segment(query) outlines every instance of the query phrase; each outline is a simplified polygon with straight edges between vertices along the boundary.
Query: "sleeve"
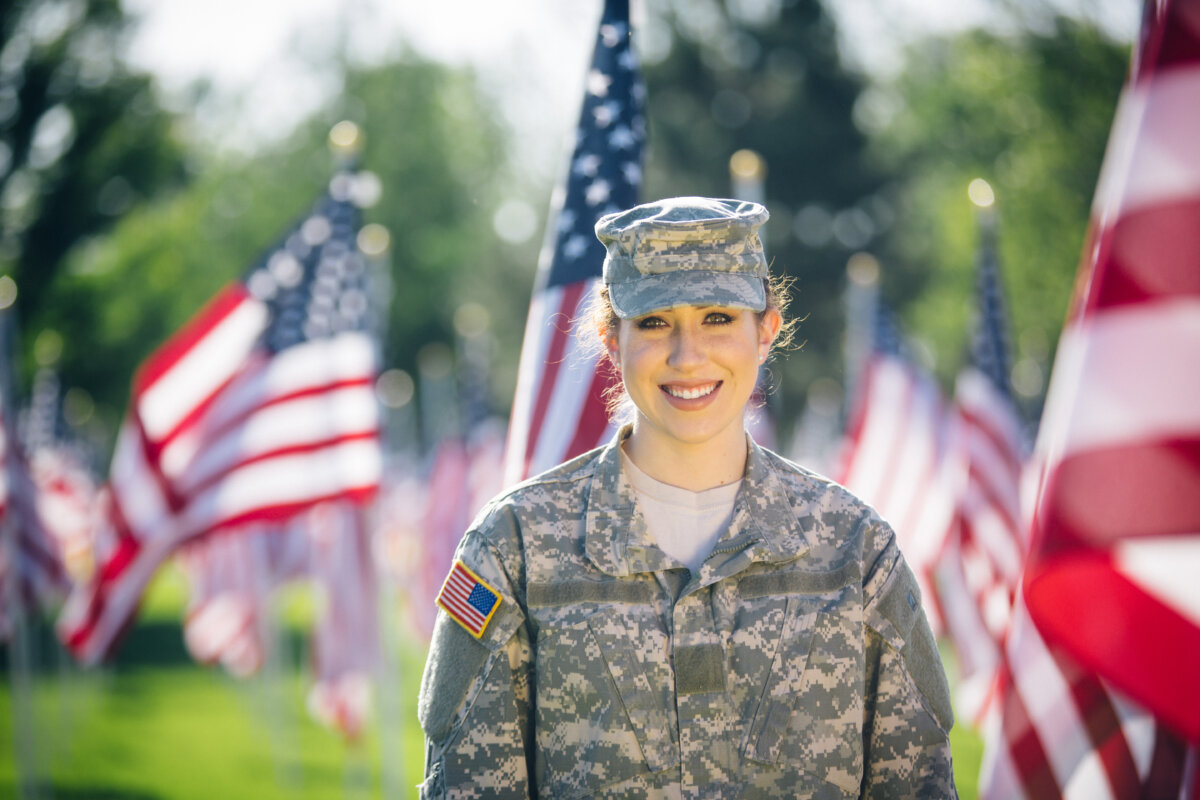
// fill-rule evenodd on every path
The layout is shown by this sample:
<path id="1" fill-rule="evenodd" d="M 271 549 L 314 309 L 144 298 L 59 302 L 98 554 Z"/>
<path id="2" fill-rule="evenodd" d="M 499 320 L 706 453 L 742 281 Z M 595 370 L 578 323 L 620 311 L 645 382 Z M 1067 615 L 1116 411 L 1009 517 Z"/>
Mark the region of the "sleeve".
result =
<path id="1" fill-rule="evenodd" d="M 954 723 L 948 686 L 936 642 L 921 605 L 921 593 L 913 573 L 897 547 L 889 527 L 877 521 L 883 546 L 866 578 L 866 660 L 863 798 L 923 797 L 956 798 L 948 733 Z"/>
<path id="2" fill-rule="evenodd" d="M 530 780 L 532 761 L 530 710 L 530 677 L 532 651 L 523 613 L 505 565 L 497 549 L 480 532 L 468 531 L 456 553 L 452 574 L 462 565 L 469 580 L 477 580 L 500 598 L 497 606 L 477 634 L 478 622 L 460 622 L 454 614 L 455 602 L 447 598 L 449 579 L 438 599 L 440 607 L 422 680 L 418 702 L 418 717 L 426 739 L 425 774 L 420 789 L 420 798 L 526 798 L 534 794 Z"/>

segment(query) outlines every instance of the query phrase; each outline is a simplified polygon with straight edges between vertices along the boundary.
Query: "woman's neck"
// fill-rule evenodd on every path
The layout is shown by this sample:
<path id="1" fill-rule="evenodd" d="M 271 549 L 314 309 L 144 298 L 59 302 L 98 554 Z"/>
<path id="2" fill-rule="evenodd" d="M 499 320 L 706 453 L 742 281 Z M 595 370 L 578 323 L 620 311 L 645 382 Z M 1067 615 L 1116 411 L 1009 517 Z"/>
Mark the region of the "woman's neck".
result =
<path id="1" fill-rule="evenodd" d="M 658 435 L 650 426 L 639 426 L 635 420 L 631 434 L 621 443 L 624 451 L 637 467 L 649 476 L 663 483 L 692 491 L 702 491 L 736 482 L 742 478 L 748 452 L 746 433 L 739 426 L 703 442 L 689 443 Z"/>

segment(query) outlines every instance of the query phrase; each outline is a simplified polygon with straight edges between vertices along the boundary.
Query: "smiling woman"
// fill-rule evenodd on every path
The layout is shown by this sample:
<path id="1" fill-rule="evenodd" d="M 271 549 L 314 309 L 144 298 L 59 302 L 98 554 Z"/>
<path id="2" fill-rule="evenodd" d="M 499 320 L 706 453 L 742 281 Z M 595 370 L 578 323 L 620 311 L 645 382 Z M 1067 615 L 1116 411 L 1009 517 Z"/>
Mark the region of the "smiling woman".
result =
<path id="1" fill-rule="evenodd" d="M 464 536 L 445 587 L 418 705 L 427 747 L 424 797 L 955 797 L 947 733 L 953 720 L 940 658 L 920 605 L 919 589 L 885 522 L 845 489 L 760 447 L 745 433 L 744 414 L 762 365 L 783 326 L 758 232 L 768 211 L 754 202 L 691 197 L 659 201 L 600 218 L 595 231 L 607 248 L 597 334 L 620 373 L 633 415 L 610 444 L 523 483 L 492 501 Z"/>

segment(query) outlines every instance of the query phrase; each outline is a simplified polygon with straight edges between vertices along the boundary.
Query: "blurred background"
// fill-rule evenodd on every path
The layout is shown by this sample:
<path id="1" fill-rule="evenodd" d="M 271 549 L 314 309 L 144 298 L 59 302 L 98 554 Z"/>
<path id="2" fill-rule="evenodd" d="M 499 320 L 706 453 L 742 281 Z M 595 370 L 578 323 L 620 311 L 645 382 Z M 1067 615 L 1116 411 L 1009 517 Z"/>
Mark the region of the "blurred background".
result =
<path id="1" fill-rule="evenodd" d="M 569 161 L 602 4 L 526 0 L 517 6 L 448 0 L 424 4 L 318 0 L 23 0 L 0 8 L 0 266 L 13 330 L 10 365 L 13 408 L 53 406 L 51 429 L 96 485 L 106 478 L 136 368 L 226 284 L 242 275 L 319 198 L 340 161 L 328 144 L 332 127 L 347 119 L 358 127 L 356 188 L 366 221 L 386 232 L 378 396 L 384 409 L 385 487 L 380 516 L 397 534 L 379 550 L 383 671 L 364 719 L 350 726 L 311 710 L 309 629 L 322 612 L 322 595 L 283 586 L 271 602 L 270 651 L 251 677 L 196 664 L 181 628 L 197 594 L 183 567 L 169 563 L 154 577 L 134 628 L 104 667 L 84 670 L 54 644 L 53 617 L 30 621 L 24 683 L 6 646 L 0 741 L 0 795 L 71 798 L 306 797 L 409 797 L 419 778 L 422 742 L 412 717 L 431 596 L 444 572 L 414 545 L 441 526 L 460 533 L 471 507 L 442 519 L 428 506 L 438 480 L 498 489 L 498 461 L 470 480 L 439 459 L 439 444 L 476 423 L 491 430 L 494 456 L 513 402 L 522 340 L 554 189 Z M 961 3 L 783 0 L 634 0 L 631 23 L 645 87 L 646 140 L 640 196 L 759 194 L 772 213 L 764 235 L 774 271 L 791 276 L 800 347 L 773 362 L 767 402 L 777 449 L 823 471 L 834 472 L 854 377 L 847 361 L 847 331 L 867 323 L 847 316 L 847 265 L 863 266 L 906 339 L 910 357 L 948 392 L 968 357 L 980 248 L 991 246 L 1006 300 L 1011 354 L 1006 373 L 1027 442 L 1034 434 L 1086 233 L 1089 209 L 1141 12 L 1132 1 L 994 0 Z M 961 795 L 974 798 L 983 740 L 967 723 L 954 734 Z M 737 152 L 758 156 L 739 174 Z"/>

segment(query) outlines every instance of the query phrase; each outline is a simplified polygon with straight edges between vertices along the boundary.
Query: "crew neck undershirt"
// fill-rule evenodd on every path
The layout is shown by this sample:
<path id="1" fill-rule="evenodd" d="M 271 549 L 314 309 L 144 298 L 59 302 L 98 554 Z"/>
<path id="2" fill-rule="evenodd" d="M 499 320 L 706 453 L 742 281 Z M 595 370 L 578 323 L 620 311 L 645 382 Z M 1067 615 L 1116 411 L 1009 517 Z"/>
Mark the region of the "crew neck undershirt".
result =
<path id="1" fill-rule="evenodd" d="M 735 499 L 742 481 L 697 492 L 666 484 L 647 475 L 622 451 L 621 455 L 623 469 L 632 486 L 653 542 L 668 555 L 684 564 L 693 574 L 697 572 L 731 521 Z"/>

